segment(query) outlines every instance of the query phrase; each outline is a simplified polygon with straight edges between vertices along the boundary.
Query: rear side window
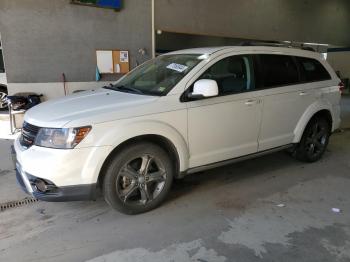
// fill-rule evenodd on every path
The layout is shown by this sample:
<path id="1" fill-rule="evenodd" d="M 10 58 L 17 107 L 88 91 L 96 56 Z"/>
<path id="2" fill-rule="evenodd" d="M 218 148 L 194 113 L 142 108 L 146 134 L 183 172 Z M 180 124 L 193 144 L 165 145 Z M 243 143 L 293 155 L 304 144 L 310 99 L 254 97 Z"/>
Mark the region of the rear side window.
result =
<path id="1" fill-rule="evenodd" d="M 5 71 L 4 64 L 3 60 L 2 49 L 0 49 L 0 73 L 4 73 Z"/>
<path id="2" fill-rule="evenodd" d="M 296 57 L 296 58 L 299 63 L 301 68 L 301 72 L 302 80 L 307 82 L 320 81 L 327 80 L 331 79 L 331 77 L 327 70 L 324 67 L 320 62 L 314 59 L 303 57 Z"/>
<path id="3" fill-rule="evenodd" d="M 285 55 L 278 55 L 263 54 L 259 55 L 260 59 L 262 83 L 263 87 L 267 88 L 270 87 L 275 87 L 279 86 L 295 84 L 299 82 L 299 75 L 297 66 L 294 61 L 293 57 Z"/>

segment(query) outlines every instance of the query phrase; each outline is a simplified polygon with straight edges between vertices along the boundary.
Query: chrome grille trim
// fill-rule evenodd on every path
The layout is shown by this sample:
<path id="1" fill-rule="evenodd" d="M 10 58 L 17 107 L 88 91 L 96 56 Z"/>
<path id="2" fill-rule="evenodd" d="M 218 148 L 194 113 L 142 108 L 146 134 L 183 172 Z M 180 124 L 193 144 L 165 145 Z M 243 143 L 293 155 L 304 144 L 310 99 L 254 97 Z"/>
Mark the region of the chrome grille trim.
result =
<path id="1" fill-rule="evenodd" d="M 40 127 L 24 122 L 22 127 L 22 131 L 20 139 L 20 143 L 22 147 L 28 148 L 34 144 L 35 140 L 36 137 L 40 129 Z"/>

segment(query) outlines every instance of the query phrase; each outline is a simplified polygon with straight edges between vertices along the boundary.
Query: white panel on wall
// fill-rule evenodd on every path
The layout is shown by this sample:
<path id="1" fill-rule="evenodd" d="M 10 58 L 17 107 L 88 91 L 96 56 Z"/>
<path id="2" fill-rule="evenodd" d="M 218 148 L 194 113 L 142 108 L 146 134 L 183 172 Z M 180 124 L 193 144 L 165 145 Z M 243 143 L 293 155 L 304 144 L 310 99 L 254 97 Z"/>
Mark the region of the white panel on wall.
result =
<path id="1" fill-rule="evenodd" d="M 97 66 L 100 73 L 114 73 L 113 68 L 113 56 L 112 51 L 102 50 L 97 50 L 96 52 L 97 62 Z"/>

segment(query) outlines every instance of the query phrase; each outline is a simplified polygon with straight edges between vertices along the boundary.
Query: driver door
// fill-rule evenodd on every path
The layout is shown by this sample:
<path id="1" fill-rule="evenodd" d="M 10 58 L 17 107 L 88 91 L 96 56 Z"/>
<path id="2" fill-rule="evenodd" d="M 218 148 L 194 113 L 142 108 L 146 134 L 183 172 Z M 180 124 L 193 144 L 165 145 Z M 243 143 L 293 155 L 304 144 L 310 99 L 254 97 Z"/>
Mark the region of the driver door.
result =
<path id="1" fill-rule="evenodd" d="M 258 137 L 262 112 L 262 104 L 259 98 L 254 96 L 255 92 L 251 92 L 254 88 L 254 73 L 252 59 L 249 55 L 238 55 L 223 58 L 215 62 L 197 79 L 211 79 L 217 81 L 219 89 L 219 96 L 186 102 L 188 109 L 188 137 L 190 153 L 190 168 L 226 160 L 257 152 L 258 146 Z"/>

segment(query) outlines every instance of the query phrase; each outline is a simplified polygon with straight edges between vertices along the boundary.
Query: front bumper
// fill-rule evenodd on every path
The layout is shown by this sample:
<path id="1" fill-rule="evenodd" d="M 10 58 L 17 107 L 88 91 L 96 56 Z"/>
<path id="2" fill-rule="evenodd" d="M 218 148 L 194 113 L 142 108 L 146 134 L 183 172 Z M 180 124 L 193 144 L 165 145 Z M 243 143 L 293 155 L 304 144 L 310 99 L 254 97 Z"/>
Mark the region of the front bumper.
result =
<path id="1" fill-rule="evenodd" d="M 64 186 L 57 186 L 51 181 L 46 178 L 38 177 L 31 174 L 23 170 L 22 166 L 17 159 L 15 148 L 12 146 L 11 150 L 13 163 L 15 164 L 17 182 L 21 187 L 23 191 L 27 193 L 40 200 L 52 202 L 75 201 L 90 200 L 94 200 L 96 196 L 96 190 L 97 186 L 96 183 L 86 184 L 80 184 Z M 44 182 L 46 186 L 46 191 L 40 190 L 37 186 L 38 181 Z"/>

